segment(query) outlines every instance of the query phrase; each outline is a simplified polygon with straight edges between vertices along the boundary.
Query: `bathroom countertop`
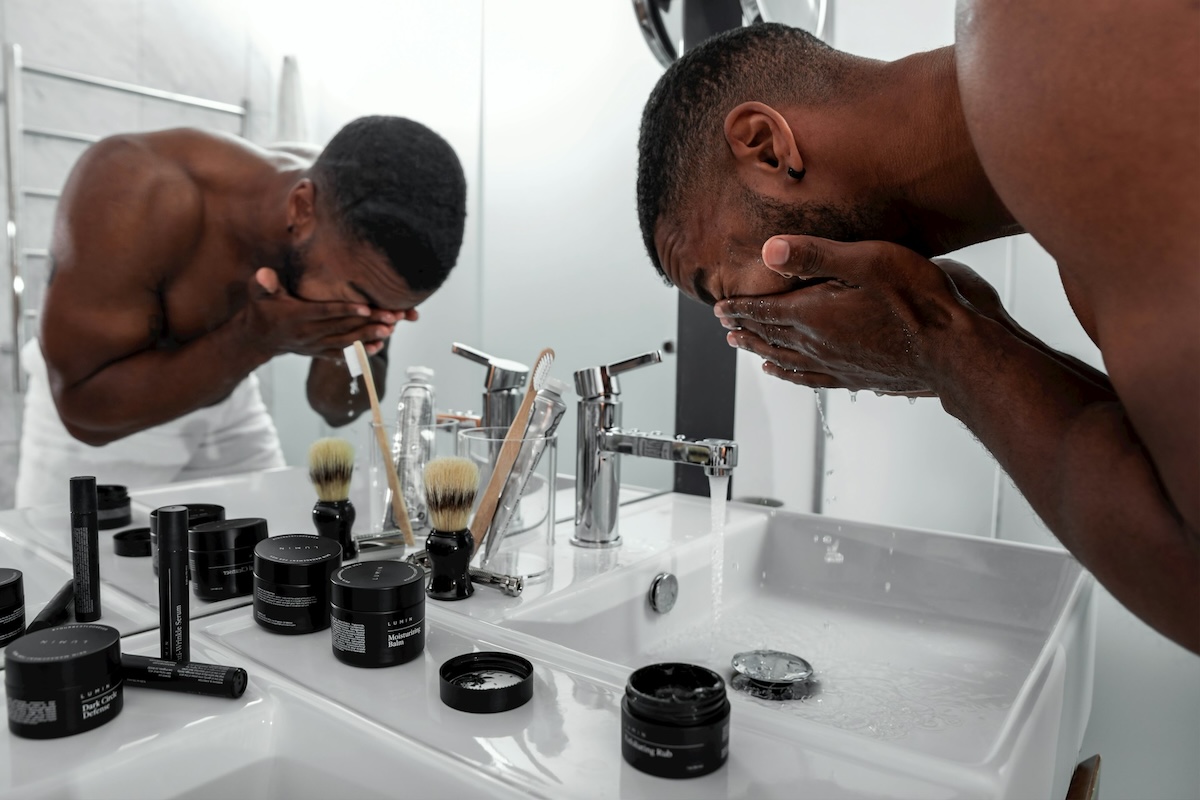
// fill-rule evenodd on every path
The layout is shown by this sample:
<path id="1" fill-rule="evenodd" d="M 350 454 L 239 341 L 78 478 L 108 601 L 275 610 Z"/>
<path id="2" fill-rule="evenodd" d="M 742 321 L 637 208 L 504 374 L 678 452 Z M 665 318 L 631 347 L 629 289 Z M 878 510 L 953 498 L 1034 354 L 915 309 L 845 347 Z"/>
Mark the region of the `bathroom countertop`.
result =
<path id="1" fill-rule="evenodd" d="M 192 659 L 246 668 L 250 676 L 248 691 L 238 701 L 126 687 L 124 711 L 111 722 L 84 734 L 44 742 L 0 736 L 0 796 L 86 798 L 256 796 L 297 798 L 426 796 L 439 797 L 1019 798 L 1058 785 L 1064 763 L 1073 766 L 1090 702 L 1089 577 L 1059 552 L 942 534 L 881 528 L 733 503 L 725 511 L 723 545 L 710 541 L 708 500 L 663 494 L 622 510 L 622 546 L 602 551 L 570 547 L 571 522 L 558 524 L 552 577 L 513 599 L 481 586 L 469 601 L 427 604 L 425 652 L 407 664 L 379 669 L 354 668 L 333 657 L 330 630 L 295 636 L 276 635 L 255 624 L 247 597 L 212 605 L 193 600 Z M 732 647 L 760 636 L 751 630 L 755 613 L 783 615 L 771 638 L 820 654 L 825 707 L 807 716 L 733 692 L 728 765 L 709 776 L 685 780 L 656 779 L 631 767 L 621 757 L 620 703 L 631 668 L 673 655 L 720 669 Z M 483 649 L 519 653 L 534 664 L 533 700 L 512 711 L 474 716 L 441 703 L 438 669 L 448 658 Z M 25 570 L 27 597 L 57 588 L 71 573 L 55 535 L 66 515 L 37 510 L 0 513 L 0 564 Z M 123 651 L 153 655 L 157 648 L 156 593 L 148 559 L 114 560 L 101 563 L 106 623 L 123 631 Z M 134 517 L 163 502 L 212 502 L 218 489 L 233 517 L 266 486 L 292 485 L 297 475 L 273 471 L 219 485 L 174 486 L 134 494 Z M 680 599 L 671 613 L 653 614 L 644 596 L 651 578 L 665 571 L 679 576 Z M 928 567 L 943 575 L 934 585 L 920 578 Z M 883 717 L 894 727 L 873 733 L 872 720 Z M 958 681 L 952 692 L 940 687 L 939 673 Z M 891 663 L 891 684 L 874 670 Z M 727 607 L 722 619 L 716 597 L 723 593 Z"/>

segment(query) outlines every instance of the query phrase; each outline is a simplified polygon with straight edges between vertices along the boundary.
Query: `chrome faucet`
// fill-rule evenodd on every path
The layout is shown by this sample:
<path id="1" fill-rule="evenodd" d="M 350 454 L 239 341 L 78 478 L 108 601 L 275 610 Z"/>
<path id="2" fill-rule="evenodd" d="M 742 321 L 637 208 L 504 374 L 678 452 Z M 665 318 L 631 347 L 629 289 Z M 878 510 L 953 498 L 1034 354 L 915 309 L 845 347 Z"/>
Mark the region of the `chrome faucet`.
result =
<path id="1" fill-rule="evenodd" d="M 737 443 L 722 439 L 688 439 L 682 436 L 669 437 L 656 432 L 648 433 L 620 429 L 621 417 L 620 390 L 617 376 L 632 369 L 661 362 L 661 352 L 656 350 L 613 364 L 581 370 L 574 373 L 576 390 L 580 397 L 578 405 L 578 453 L 577 457 L 575 533 L 571 544 L 595 548 L 612 547 L 620 544 L 617 522 L 618 496 L 620 481 L 620 455 L 633 455 L 701 466 L 710 477 L 728 475 L 737 464 Z"/>
<path id="2" fill-rule="evenodd" d="M 484 427 L 496 427 L 509 428 L 521 403 L 529 371 L 526 365 L 513 361 L 494 357 L 464 344 L 455 342 L 451 352 L 488 368 L 484 384 L 482 415 L 479 424 Z"/>

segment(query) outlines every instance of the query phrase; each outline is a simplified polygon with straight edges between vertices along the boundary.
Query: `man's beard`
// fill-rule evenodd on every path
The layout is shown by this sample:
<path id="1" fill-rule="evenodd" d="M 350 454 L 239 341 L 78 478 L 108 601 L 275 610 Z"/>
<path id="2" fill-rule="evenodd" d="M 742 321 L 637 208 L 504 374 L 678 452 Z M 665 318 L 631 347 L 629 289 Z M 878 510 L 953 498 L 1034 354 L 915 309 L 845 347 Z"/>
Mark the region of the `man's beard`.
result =
<path id="1" fill-rule="evenodd" d="M 746 190 L 743 197 L 746 212 L 752 221 L 755 232 L 763 241 L 775 235 L 807 235 L 840 241 L 857 241 L 887 238 L 882 221 L 884 215 L 881 209 L 816 202 L 789 204 Z"/>
<path id="2" fill-rule="evenodd" d="M 293 297 L 299 297 L 298 289 L 301 278 L 306 268 L 306 259 L 307 247 L 303 245 L 299 247 L 288 245 L 283 252 L 282 259 L 278 272 L 280 283 L 287 294 Z"/>

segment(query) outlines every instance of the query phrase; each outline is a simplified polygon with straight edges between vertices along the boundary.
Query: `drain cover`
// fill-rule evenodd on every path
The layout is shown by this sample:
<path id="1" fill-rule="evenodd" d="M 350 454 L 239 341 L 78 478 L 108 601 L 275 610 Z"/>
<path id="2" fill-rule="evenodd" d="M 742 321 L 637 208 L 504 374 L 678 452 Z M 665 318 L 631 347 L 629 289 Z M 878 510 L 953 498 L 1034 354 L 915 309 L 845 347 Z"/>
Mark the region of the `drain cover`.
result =
<path id="1" fill-rule="evenodd" d="M 772 700 L 801 700 L 813 695 L 817 687 L 813 677 L 813 668 L 805 659 L 785 652 L 770 650 L 757 650 L 737 653 L 731 661 L 735 674 L 729 683 L 733 689 L 761 699 Z"/>

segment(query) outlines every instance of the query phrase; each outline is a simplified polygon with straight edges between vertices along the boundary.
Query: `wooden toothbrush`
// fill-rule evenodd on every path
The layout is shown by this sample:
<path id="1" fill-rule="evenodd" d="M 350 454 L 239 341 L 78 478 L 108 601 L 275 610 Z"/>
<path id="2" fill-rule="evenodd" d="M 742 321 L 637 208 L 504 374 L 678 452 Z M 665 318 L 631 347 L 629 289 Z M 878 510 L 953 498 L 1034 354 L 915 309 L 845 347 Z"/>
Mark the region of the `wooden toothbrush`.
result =
<path id="1" fill-rule="evenodd" d="M 393 514 L 399 525 L 407 546 L 416 546 L 409 515 L 404 502 L 398 477 L 386 436 L 374 380 L 366 351 L 361 341 L 356 341 L 353 345 L 362 374 L 362 378 L 367 391 L 374 423 L 374 428 L 377 442 L 384 465 L 388 484 L 390 490 Z"/>
<path id="2" fill-rule="evenodd" d="M 490 477 L 471 525 L 471 531 L 477 552 L 482 543 L 496 513 L 501 493 L 507 481 L 520 450 L 520 446 L 528 425 L 536 393 L 544 384 L 555 355 L 553 348 L 546 348 L 540 352 L 534 364 L 533 373 L 523 399 L 507 432 Z"/>

